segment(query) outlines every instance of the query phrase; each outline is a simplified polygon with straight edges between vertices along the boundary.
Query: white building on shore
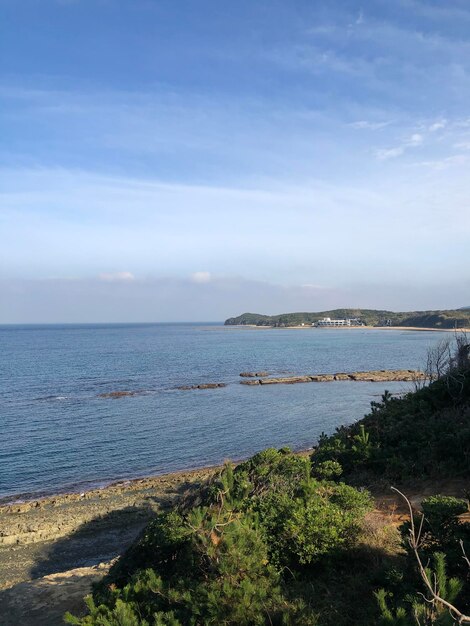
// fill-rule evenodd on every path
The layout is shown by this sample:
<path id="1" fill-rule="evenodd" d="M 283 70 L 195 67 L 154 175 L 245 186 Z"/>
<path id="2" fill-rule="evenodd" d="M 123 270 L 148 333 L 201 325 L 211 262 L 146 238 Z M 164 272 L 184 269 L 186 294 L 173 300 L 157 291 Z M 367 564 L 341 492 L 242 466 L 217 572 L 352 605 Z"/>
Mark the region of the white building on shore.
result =
<path id="1" fill-rule="evenodd" d="M 320 327 L 329 327 L 352 326 L 359 326 L 363 325 L 361 321 L 357 318 L 339 319 L 331 319 L 330 317 L 326 317 L 311 325 L 314 325 Z"/>

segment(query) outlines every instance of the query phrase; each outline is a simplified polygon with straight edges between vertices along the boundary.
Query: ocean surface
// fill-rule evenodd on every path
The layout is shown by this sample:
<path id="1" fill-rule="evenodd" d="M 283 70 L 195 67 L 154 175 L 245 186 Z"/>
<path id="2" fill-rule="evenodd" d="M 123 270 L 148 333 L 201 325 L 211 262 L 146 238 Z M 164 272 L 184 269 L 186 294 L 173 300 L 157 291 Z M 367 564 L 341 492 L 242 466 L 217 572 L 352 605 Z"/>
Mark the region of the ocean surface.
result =
<path id="1" fill-rule="evenodd" d="M 338 425 L 352 422 L 368 411 L 371 401 L 379 399 L 385 388 L 397 393 L 409 389 L 406 383 L 375 383 L 341 382 L 247 387 L 239 384 L 241 371 L 267 370 L 274 375 L 423 367 L 428 347 L 436 344 L 444 333 L 355 329 L 257 329 L 226 327 L 220 324 L 145 324 L 129 325 L 0 326 L 0 498 L 28 497 L 67 490 L 80 490 L 118 480 L 222 463 L 226 459 L 242 459 L 268 446 L 313 447 L 322 431 L 332 433 Z M 176 390 L 177 385 L 224 382 L 228 387 L 206 390 Z M 115 391 L 137 391 L 137 396 L 100 399 L 99 394 Z"/>

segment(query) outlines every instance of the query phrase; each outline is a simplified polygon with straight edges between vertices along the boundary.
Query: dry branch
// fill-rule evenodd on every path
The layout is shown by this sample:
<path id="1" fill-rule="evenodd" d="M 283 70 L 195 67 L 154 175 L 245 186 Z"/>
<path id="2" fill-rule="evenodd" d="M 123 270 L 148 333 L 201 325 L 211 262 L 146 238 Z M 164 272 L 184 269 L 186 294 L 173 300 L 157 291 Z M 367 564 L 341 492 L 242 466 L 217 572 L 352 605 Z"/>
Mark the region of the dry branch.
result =
<path id="1" fill-rule="evenodd" d="M 424 515 L 422 514 L 419 530 L 416 531 L 412 506 L 408 498 L 400 491 L 396 487 L 391 488 L 404 499 L 408 506 L 410 517 L 410 531 L 408 540 L 417 562 L 420 575 L 425 585 L 431 596 L 431 600 L 427 599 L 428 602 L 433 602 L 447 608 L 453 617 L 459 625 L 464 624 L 470 624 L 470 616 L 465 615 L 456 607 L 442 598 L 438 592 L 437 585 L 431 583 L 418 551 L 422 529 L 424 521 Z M 461 543 L 464 556 L 468 564 L 469 561 Z"/>

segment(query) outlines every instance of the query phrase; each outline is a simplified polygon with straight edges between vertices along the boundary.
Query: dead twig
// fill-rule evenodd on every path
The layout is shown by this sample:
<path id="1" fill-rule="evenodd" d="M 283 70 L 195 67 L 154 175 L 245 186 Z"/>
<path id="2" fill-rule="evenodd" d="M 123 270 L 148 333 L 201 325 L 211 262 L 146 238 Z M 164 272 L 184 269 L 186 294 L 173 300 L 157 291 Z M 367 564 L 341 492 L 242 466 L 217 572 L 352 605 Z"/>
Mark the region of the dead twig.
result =
<path id="1" fill-rule="evenodd" d="M 416 531 L 412 506 L 408 498 L 400 491 L 396 488 L 392 486 L 392 490 L 399 494 L 405 501 L 408 507 L 410 518 L 410 531 L 408 541 L 416 559 L 420 575 L 425 585 L 431 596 L 432 600 L 428 600 L 428 602 L 434 602 L 446 607 L 459 625 L 464 624 L 470 624 L 470 616 L 465 615 L 456 607 L 444 599 L 440 596 L 436 587 L 432 585 L 425 568 L 422 563 L 421 558 L 418 551 L 420 538 L 424 520 L 424 515 L 422 514 L 418 535 Z M 468 561 L 464 551 L 465 559 Z"/>

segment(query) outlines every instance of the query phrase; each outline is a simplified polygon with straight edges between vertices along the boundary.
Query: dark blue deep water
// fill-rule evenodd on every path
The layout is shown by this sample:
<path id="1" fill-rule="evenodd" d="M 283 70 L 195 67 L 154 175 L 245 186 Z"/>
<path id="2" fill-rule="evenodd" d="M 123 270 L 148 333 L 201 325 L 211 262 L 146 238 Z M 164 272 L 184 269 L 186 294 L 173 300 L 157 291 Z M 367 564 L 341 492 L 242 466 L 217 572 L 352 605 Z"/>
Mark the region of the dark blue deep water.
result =
<path id="1" fill-rule="evenodd" d="M 250 387 L 239 384 L 241 370 L 267 370 L 274 375 L 315 373 L 392 368 L 422 368 L 427 349 L 442 337 L 441 333 L 410 331 L 318 329 L 246 329 L 212 324 L 144 325 L 0 326 L 0 497 L 23 496 L 83 488 L 116 480 L 216 464 L 228 458 L 240 459 L 268 446 L 288 445 L 297 449 L 313 446 L 320 434 L 360 418 L 385 387 L 394 392 L 406 390 L 405 383 L 362 383 L 346 382 Z M 205 382 L 226 382 L 228 387 L 211 390 L 180 391 L 175 386 Z M 137 396 L 103 400 L 98 394 L 119 390 L 140 392 Z"/>

